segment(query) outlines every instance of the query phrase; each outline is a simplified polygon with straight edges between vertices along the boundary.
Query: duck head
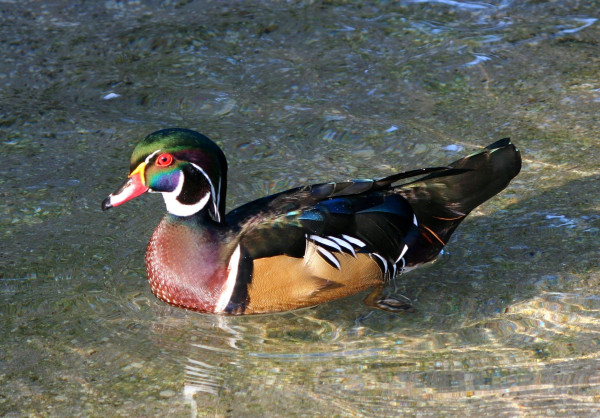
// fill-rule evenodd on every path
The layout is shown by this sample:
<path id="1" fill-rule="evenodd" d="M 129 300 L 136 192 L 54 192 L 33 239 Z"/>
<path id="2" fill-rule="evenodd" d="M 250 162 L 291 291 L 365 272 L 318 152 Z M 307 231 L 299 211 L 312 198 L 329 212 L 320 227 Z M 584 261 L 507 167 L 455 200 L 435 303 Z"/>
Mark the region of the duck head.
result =
<path id="1" fill-rule="evenodd" d="M 212 141 L 204 135 L 188 129 L 172 128 L 157 131 L 149 135 L 135 147 L 131 159 L 129 176 L 119 189 L 107 197 L 102 203 L 102 209 L 106 210 L 124 203 L 146 192 L 155 192 L 162 193 L 168 213 L 182 217 L 191 216 L 205 210 L 213 221 L 220 223 L 224 219 L 227 165 L 226 159 L 221 149 Z"/>

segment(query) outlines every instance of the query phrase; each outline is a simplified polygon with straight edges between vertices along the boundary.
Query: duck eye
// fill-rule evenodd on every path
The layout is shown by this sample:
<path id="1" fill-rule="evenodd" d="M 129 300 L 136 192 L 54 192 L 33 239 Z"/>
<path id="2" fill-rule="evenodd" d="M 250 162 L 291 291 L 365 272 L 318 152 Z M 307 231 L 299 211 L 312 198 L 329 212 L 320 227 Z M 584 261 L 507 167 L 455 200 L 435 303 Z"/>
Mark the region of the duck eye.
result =
<path id="1" fill-rule="evenodd" d="M 160 154 L 156 159 L 156 163 L 155 161 L 156 166 L 162 167 L 166 167 L 170 166 L 173 162 L 174 158 L 171 154 L 165 153 L 164 154 Z"/>

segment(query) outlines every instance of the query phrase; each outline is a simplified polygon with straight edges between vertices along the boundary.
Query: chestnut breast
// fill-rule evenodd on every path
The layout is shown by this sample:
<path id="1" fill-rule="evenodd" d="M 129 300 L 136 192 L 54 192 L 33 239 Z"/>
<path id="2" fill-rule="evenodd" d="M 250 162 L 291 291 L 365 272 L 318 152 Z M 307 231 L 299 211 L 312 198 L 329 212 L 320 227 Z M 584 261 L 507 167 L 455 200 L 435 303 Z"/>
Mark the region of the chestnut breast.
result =
<path id="1" fill-rule="evenodd" d="M 154 232 L 147 247 L 146 258 L 146 267 L 150 285 L 153 292 L 158 298 L 168 303 L 189 309 L 207 312 L 214 312 L 215 306 L 222 292 L 227 275 L 227 264 L 223 263 L 218 239 L 214 231 L 210 232 L 203 229 L 198 230 L 183 222 L 173 220 L 165 216 Z"/>

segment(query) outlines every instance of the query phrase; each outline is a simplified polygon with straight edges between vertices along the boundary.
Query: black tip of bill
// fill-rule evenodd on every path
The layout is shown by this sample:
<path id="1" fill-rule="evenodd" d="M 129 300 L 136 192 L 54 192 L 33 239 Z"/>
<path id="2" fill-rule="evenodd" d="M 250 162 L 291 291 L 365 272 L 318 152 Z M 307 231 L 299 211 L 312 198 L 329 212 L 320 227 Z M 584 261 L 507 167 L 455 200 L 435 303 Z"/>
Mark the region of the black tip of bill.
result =
<path id="1" fill-rule="evenodd" d="M 113 206 L 111 203 L 111 196 L 108 197 L 102 201 L 101 207 L 103 211 L 105 211 L 113 207 Z"/>

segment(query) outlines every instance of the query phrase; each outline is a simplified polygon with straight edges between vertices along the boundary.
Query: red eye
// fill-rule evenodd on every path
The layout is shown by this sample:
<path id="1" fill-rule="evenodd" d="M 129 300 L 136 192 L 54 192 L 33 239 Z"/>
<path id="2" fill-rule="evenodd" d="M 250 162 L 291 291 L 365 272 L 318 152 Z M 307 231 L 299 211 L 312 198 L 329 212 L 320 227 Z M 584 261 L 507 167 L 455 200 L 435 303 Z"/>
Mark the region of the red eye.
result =
<path id="1" fill-rule="evenodd" d="M 170 166 L 173 162 L 174 158 L 171 154 L 165 153 L 164 154 L 160 154 L 157 158 L 155 164 L 160 167 L 166 167 Z"/>

